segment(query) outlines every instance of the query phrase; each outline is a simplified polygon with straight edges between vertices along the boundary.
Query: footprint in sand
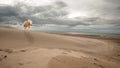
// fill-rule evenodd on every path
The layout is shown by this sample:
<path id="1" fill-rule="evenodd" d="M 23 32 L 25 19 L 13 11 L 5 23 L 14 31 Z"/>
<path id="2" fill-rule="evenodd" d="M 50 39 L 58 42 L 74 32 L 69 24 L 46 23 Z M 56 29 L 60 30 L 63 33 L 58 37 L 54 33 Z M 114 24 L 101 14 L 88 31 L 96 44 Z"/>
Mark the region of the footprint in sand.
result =
<path id="1" fill-rule="evenodd" d="M 26 52 L 28 50 L 26 49 L 22 50 L 19 51 L 21 52 Z"/>
<path id="2" fill-rule="evenodd" d="M 69 53 L 63 52 L 61 53 L 63 54 L 67 54 Z"/>
<path id="3" fill-rule="evenodd" d="M 7 55 L 1 55 L 0 57 L 0 61 L 1 61 L 6 58 L 7 58 Z"/>
<path id="4" fill-rule="evenodd" d="M 0 49 L 0 51 L 1 51 L 9 53 L 12 53 L 15 52 L 11 49 Z"/>
<path id="5" fill-rule="evenodd" d="M 17 63 L 20 65 L 25 65 L 22 63 Z"/>
<path id="6" fill-rule="evenodd" d="M 96 58 L 94 58 L 95 61 L 100 61 Z"/>
<path id="7" fill-rule="evenodd" d="M 101 68 L 105 68 L 101 65 L 96 63 L 93 64 L 96 65 Z"/>

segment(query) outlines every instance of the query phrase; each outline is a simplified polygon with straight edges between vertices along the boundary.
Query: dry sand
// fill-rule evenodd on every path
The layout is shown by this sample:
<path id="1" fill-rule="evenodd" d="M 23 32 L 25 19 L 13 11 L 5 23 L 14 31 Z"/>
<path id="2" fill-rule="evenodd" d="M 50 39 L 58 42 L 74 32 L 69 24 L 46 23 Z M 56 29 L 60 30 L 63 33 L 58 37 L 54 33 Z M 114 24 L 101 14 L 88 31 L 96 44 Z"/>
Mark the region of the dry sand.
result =
<path id="1" fill-rule="evenodd" d="M 38 32 L 23 31 L 19 30 L 4 28 L 5 27 L 0 27 L 0 68 L 120 68 L 120 36 L 118 35 L 77 35 L 65 35 L 53 34 Z"/>

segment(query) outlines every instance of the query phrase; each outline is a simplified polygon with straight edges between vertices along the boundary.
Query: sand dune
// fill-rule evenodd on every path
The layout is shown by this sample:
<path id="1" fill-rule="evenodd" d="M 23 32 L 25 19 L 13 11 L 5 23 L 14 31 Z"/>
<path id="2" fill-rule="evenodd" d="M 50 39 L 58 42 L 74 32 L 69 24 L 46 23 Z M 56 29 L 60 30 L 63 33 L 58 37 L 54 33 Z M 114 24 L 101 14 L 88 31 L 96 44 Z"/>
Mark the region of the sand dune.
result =
<path id="1" fill-rule="evenodd" d="M 80 35 L 81 36 L 65 35 L 53 34 L 38 32 L 23 31 L 19 30 L 11 29 L 0 27 L 0 68 L 119 68 L 120 60 L 120 52 L 119 48 L 120 48 L 119 44 L 119 40 L 120 38 L 117 38 L 120 36 L 109 36 L 109 39 L 108 36 L 109 35 L 99 36 L 99 38 L 93 35 L 89 37 L 88 36 L 87 34 L 86 36 Z M 106 38 L 107 36 L 107 39 L 104 39 L 104 37 Z M 101 38 L 102 36 L 102 40 Z"/>

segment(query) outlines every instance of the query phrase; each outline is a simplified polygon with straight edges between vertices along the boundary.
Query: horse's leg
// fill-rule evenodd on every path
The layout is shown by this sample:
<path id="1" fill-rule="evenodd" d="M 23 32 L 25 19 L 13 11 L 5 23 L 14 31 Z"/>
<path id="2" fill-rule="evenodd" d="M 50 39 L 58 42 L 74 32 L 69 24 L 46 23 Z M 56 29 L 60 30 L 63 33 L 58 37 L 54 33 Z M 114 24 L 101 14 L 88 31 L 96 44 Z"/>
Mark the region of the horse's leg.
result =
<path id="1" fill-rule="evenodd" d="M 30 26 L 27 27 L 30 28 Z"/>
<path id="2" fill-rule="evenodd" d="M 24 27 L 24 29 L 27 29 L 27 27 Z"/>

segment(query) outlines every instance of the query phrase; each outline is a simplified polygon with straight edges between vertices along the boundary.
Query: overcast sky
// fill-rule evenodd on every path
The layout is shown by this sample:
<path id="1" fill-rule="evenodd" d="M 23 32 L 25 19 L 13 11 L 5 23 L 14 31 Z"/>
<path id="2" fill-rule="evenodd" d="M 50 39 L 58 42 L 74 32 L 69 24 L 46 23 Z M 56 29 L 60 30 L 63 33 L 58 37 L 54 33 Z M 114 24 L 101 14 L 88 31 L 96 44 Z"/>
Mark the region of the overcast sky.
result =
<path id="1" fill-rule="evenodd" d="M 23 28 L 18 24 L 22 24 L 26 19 L 30 19 L 33 21 L 33 25 L 31 29 L 32 30 L 39 31 L 62 32 L 79 32 L 84 33 L 82 32 L 89 33 L 107 33 L 120 34 L 120 0 L 0 0 L 0 24 L 4 24 L 9 26 L 21 29 Z"/>

